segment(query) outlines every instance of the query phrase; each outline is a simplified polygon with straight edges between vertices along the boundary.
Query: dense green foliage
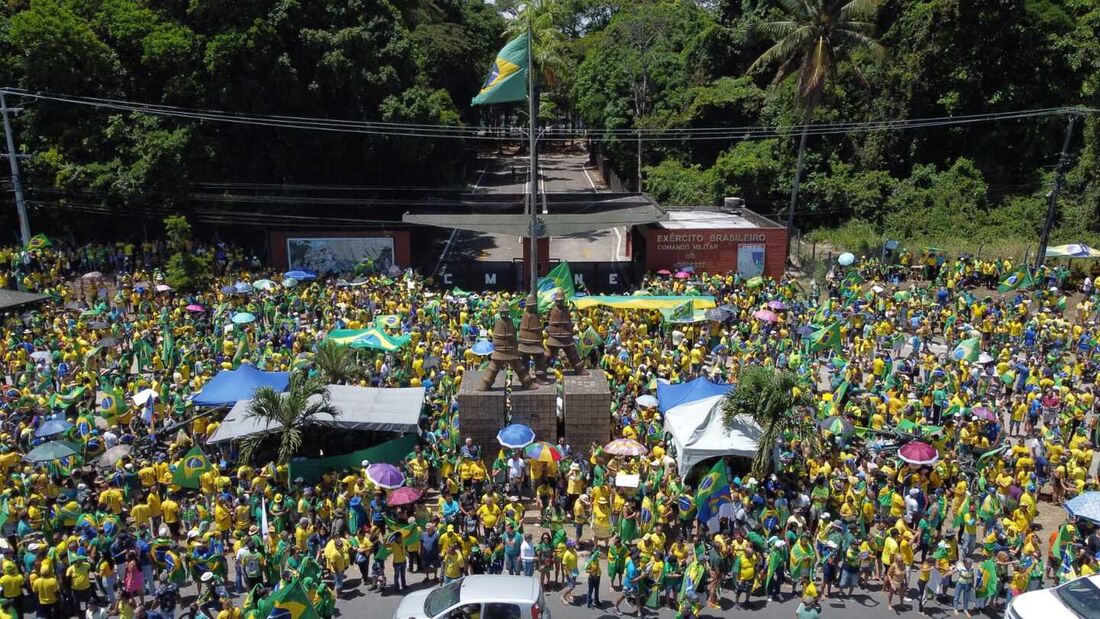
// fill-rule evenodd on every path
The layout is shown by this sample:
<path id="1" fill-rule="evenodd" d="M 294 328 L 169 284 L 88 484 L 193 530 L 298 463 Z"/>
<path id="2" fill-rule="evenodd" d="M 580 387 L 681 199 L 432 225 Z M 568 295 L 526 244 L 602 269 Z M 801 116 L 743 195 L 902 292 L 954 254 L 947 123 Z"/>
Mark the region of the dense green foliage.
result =
<path id="1" fill-rule="evenodd" d="M 502 111 L 523 123 L 523 106 L 484 109 L 468 107 L 497 49 L 531 17 L 543 82 L 542 117 L 591 128 L 792 126 L 801 122 L 808 101 L 797 96 L 802 79 L 774 80 L 789 69 L 797 76 L 803 55 L 775 55 L 792 63 L 756 63 L 783 33 L 765 25 L 784 16 L 780 0 L 414 0 L 283 0 L 13 0 L 0 9 L 1 83 L 37 91 L 252 113 L 456 125 L 500 121 Z M 116 207 L 150 204 L 174 209 L 190 207 L 197 182 L 444 185 L 460 182 L 473 145 L 461 141 L 322 132 L 210 123 L 21 99 L 25 109 L 16 122 L 21 149 L 34 154 L 26 163 L 30 200 Z M 828 79 L 810 107 L 814 124 L 921 118 L 1068 106 L 1100 107 L 1100 6 L 1093 0 L 858 0 L 872 7 L 873 37 L 884 48 L 880 58 L 865 45 L 833 56 Z M 797 208 L 799 227 L 833 226 L 857 217 L 878 234 L 929 239 L 947 233 L 979 238 L 1033 234 L 1041 221 L 1067 119 L 1060 116 L 897 131 L 853 132 L 809 137 Z M 783 214 L 791 190 L 799 133 L 794 129 L 775 139 L 649 140 L 642 143 L 644 189 L 666 204 L 716 203 L 725 195 L 739 195 L 761 213 Z M 1100 232 L 1100 117 L 1093 113 L 1077 124 L 1055 238 Z M 596 132 L 596 143 L 628 185 L 637 177 L 637 142 Z"/>
<path id="2" fill-rule="evenodd" d="M 163 221 L 171 254 L 166 266 L 166 283 L 174 289 L 185 291 L 195 290 L 202 286 L 210 277 L 211 262 L 209 256 L 195 254 L 192 245 L 192 229 L 185 216 L 169 216 Z"/>

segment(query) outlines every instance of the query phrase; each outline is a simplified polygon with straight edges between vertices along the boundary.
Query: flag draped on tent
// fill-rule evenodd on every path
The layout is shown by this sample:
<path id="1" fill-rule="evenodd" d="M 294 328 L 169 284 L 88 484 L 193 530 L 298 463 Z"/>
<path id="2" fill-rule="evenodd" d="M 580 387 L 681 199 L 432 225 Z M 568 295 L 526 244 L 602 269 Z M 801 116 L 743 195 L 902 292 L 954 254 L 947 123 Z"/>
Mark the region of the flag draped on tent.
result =
<path id="1" fill-rule="evenodd" d="M 705 523 L 718 517 L 718 511 L 722 505 L 731 501 L 731 492 L 729 480 L 724 461 L 718 460 L 709 473 L 701 480 L 695 495 L 695 502 L 698 520 Z"/>
<path id="2" fill-rule="evenodd" d="M 553 304 L 555 295 L 560 292 L 566 301 L 571 300 L 575 295 L 572 272 L 567 262 L 563 261 L 557 264 L 547 275 L 539 279 L 538 286 L 538 308 L 540 312 L 548 311 Z"/>
<path id="3" fill-rule="evenodd" d="M 528 54 L 530 53 L 530 45 L 528 34 L 524 33 L 509 42 L 500 50 L 478 95 L 473 98 L 471 105 L 482 105 L 520 101 L 526 100 L 528 92 L 527 81 Z"/>
<path id="4" fill-rule="evenodd" d="M 210 462 L 200 447 L 196 445 L 184 457 L 182 461 L 178 466 L 173 475 L 173 482 L 180 487 L 196 489 L 200 488 L 200 476 L 213 468 Z"/>
<path id="5" fill-rule="evenodd" d="M 1037 284 L 1026 267 L 1022 268 L 1011 274 L 998 284 L 998 291 L 1002 293 L 1031 287 Z"/>
<path id="6" fill-rule="evenodd" d="M 958 361 L 966 361 L 971 363 L 979 361 L 981 337 L 974 337 L 961 341 L 951 353 L 951 359 Z"/>

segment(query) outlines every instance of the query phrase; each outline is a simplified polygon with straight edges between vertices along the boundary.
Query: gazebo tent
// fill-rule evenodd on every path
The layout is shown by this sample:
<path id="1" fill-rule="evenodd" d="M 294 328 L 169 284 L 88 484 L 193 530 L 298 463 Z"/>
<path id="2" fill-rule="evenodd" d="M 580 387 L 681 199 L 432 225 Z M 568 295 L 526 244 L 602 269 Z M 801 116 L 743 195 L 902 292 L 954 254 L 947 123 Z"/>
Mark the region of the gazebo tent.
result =
<path id="1" fill-rule="evenodd" d="M 727 383 L 715 383 L 701 377 L 689 382 L 673 384 L 659 383 L 657 389 L 657 396 L 659 404 L 659 409 L 662 413 L 666 413 L 671 409 L 685 402 L 690 402 L 717 395 L 725 395 L 732 386 Z"/>
<path id="2" fill-rule="evenodd" d="M 419 433 L 418 425 L 425 392 L 424 388 L 373 388 L 354 386 L 328 385 L 331 403 L 341 412 L 337 417 L 321 417 L 316 421 L 322 426 L 357 431 L 380 431 L 406 433 Z M 210 439 L 209 443 L 219 443 L 243 438 L 272 429 L 263 421 L 246 417 L 251 400 L 241 400 L 236 403 Z"/>
<path id="3" fill-rule="evenodd" d="M 701 396 L 693 399 L 683 399 L 665 412 L 664 427 L 671 436 L 677 452 L 678 472 L 682 478 L 687 476 L 693 467 L 706 459 L 730 455 L 748 457 L 755 455 L 762 431 L 752 419 L 743 415 L 738 417 L 733 427 L 726 428 L 722 417 L 721 402 L 731 385 L 722 385 L 726 389 L 720 394 L 704 393 L 715 389 L 696 386 L 695 391 Z"/>
<path id="4" fill-rule="evenodd" d="M 201 391 L 193 397 L 192 401 L 195 406 L 217 406 L 232 405 L 242 400 L 251 398 L 256 389 L 265 386 L 271 387 L 280 392 L 285 391 L 289 383 L 289 372 L 266 372 L 258 370 L 252 366 L 242 364 L 238 370 L 223 370 L 207 383 Z"/>

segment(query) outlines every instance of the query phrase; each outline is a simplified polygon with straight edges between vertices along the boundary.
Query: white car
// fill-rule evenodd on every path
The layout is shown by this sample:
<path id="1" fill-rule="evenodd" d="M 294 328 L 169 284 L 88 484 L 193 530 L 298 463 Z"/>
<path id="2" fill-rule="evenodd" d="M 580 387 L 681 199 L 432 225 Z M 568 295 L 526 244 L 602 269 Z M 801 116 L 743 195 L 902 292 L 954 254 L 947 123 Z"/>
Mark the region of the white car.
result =
<path id="1" fill-rule="evenodd" d="M 1100 575 L 1092 575 L 1075 579 L 1056 587 L 1024 593 L 1012 599 L 1005 612 L 1005 619 L 1100 619 Z"/>
<path id="2" fill-rule="evenodd" d="M 405 596 L 392 619 L 551 619 L 539 580 L 524 576 L 492 575 L 472 575 L 423 591 L 415 592 Z"/>

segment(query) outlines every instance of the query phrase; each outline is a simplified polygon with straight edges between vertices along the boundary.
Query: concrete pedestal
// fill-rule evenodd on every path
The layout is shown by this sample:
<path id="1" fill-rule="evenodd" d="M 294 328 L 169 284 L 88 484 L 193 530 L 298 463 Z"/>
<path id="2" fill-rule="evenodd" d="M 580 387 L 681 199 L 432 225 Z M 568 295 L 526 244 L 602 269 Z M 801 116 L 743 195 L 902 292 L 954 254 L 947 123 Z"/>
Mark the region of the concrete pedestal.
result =
<path id="1" fill-rule="evenodd" d="M 465 372 L 458 395 L 460 432 L 463 440 L 470 436 L 482 449 L 482 457 L 487 463 L 493 461 L 501 447 L 496 439 L 496 433 L 508 423 L 504 379 L 505 373 L 501 372 L 490 391 L 477 391 L 485 372 L 476 370 Z M 512 423 L 521 423 L 533 428 L 537 440 L 553 443 L 557 441 L 557 384 L 539 386 L 531 390 L 514 390 L 507 396 L 511 398 Z"/>
<path id="2" fill-rule="evenodd" d="M 582 377 L 568 374 L 564 377 L 564 436 L 575 452 L 588 454 L 592 442 L 602 445 L 610 440 L 611 428 L 611 396 L 606 373 L 595 368 Z"/>

